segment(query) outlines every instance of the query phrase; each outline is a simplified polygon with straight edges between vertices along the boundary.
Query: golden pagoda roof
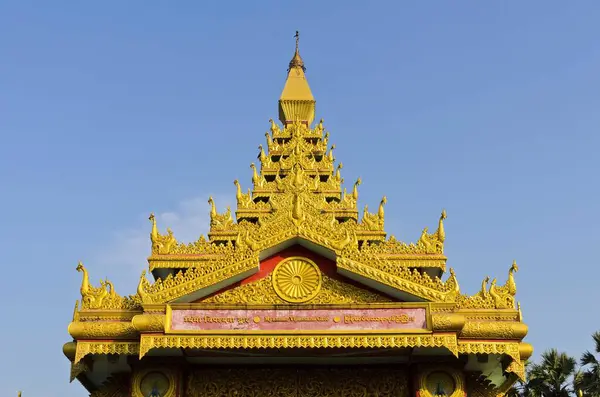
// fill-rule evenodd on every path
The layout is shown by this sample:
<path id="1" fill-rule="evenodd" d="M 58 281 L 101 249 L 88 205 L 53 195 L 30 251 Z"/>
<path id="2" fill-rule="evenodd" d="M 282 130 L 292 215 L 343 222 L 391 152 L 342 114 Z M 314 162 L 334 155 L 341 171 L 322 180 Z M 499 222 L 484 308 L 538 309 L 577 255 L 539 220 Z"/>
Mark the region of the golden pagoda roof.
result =
<path id="1" fill-rule="evenodd" d="M 515 297 L 517 291 L 514 276 L 518 269 L 515 261 L 509 269 L 507 282 L 501 286 L 487 276 L 476 295 L 463 295 L 453 268 L 446 277 L 446 257 L 444 253 L 446 212 L 442 210 L 433 233 L 426 226 L 412 243 L 401 242 L 385 231 L 385 195 L 373 211 L 358 209 L 360 177 L 349 190 L 343 186 L 342 163 L 337 162 L 322 119 L 313 126 L 315 102 L 305 76 L 304 64 L 299 54 L 297 34 L 295 52 L 279 104 L 283 127 L 271 120 L 265 146 L 259 145 L 259 165 L 251 164 L 251 187 L 246 190 L 235 180 L 236 208 L 219 211 L 212 197 L 207 201 L 210 212 L 210 232 L 191 243 L 180 243 L 170 229 L 161 234 L 155 216 L 151 214 L 149 270 L 154 278 L 153 283 L 142 272 L 136 294 L 125 297 L 118 294 L 109 280 L 92 287 L 87 269 L 80 263 L 76 269 L 82 273 L 81 304 L 77 302 L 69 332 L 75 341 L 65 345 L 65 354 L 72 362 L 72 378 L 90 369 L 82 359 L 88 355 L 101 354 L 144 355 L 153 349 L 168 348 L 236 349 L 301 348 L 403 347 L 442 348 L 455 355 L 494 354 L 511 358 L 505 372 L 523 376 L 523 363 L 532 353 L 532 346 L 521 341 L 528 332 Z M 395 305 L 426 308 L 428 328 L 421 334 L 380 337 L 376 335 L 234 335 L 169 335 L 169 311 L 175 307 L 249 307 L 253 305 L 287 305 L 364 305 L 368 307 Z M 328 265 L 329 273 L 318 273 L 318 284 L 307 298 L 285 297 L 277 285 L 274 272 L 257 276 L 277 254 L 290 249 L 317 258 Z"/>

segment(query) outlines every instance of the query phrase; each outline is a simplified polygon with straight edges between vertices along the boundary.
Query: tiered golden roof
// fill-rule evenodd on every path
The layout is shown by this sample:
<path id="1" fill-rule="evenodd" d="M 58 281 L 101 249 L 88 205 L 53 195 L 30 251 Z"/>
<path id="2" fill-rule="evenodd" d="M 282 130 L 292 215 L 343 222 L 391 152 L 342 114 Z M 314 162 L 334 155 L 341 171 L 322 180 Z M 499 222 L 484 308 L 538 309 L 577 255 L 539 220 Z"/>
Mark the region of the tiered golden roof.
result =
<path id="1" fill-rule="evenodd" d="M 509 268 L 507 284 L 500 286 L 486 277 L 479 292 L 472 296 L 462 294 L 454 270 L 443 280 L 447 262 L 444 253 L 446 212 L 442 211 L 433 233 L 426 226 L 414 243 L 405 243 L 386 233 L 384 228 L 386 196 L 382 198 L 376 212 L 358 209 L 360 177 L 349 190 L 343 188 L 342 163 L 337 161 L 322 119 L 313 126 L 315 102 L 306 79 L 304 65 L 296 42 L 296 51 L 289 65 L 288 77 L 279 102 L 279 115 L 282 126 L 271 120 L 265 146 L 259 145 L 259 165 L 252 164 L 251 187 L 246 190 L 235 180 L 237 206 L 234 212 L 228 206 L 223 212 L 210 197 L 210 232 L 189 244 L 178 241 L 170 229 L 163 235 L 159 230 L 155 216 L 151 215 L 151 254 L 147 261 L 155 282 L 150 282 L 143 271 L 135 296 L 119 296 L 109 280 L 102 281 L 99 287 L 91 287 L 87 271 L 81 263 L 76 268 L 84 274 L 81 289 L 81 305 L 77 304 L 69 331 L 75 341 L 65 345 L 65 353 L 73 362 L 73 377 L 90 370 L 83 358 L 89 355 L 107 354 L 144 355 L 153 349 L 172 348 L 243 348 L 328 346 L 383 347 L 419 346 L 445 348 L 456 355 L 495 354 L 510 358 L 503 371 L 523 376 L 523 361 L 533 353 L 531 346 L 521 341 L 528 331 L 522 320 L 520 307 L 515 304 L 516 287 L 513 274 L 519 269 L 515 263 Z M 354 283 L 346 283 L 341 279 L 323 276 L 318 292 L 309 300 L 294 304 L 381 304 L 387 302 L 426 302 L 430 311 L 432 326 L 430 334 L 417 336 L 398 335 L 390 338 L 329 336 L 307 338 L 300 335 L 173 337 L 165 334 L 166 308 L 168 304 L 189 303 L 212 305 L 284 304 L 291 303 L 275 290 L 273 275 L 229 289 L 225 289 L 259 271 L 262 261 L 285 249 L 297 245 L 334 262 L 337 273 Z"/>

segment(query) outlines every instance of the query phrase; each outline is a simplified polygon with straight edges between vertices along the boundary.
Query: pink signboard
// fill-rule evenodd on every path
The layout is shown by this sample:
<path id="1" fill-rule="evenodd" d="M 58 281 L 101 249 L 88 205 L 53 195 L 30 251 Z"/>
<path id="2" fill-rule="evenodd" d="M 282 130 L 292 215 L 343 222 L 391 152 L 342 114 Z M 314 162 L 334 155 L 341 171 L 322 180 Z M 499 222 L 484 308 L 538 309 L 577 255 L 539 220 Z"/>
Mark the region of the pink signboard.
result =
<path id="1" fill-rule="evenodd" d="M 384 331 L 422 331 L 427 329 L 426 308 L 391 308 L 339 309 L 237 309 L 233 310 L 217 309 L 181 309 L 171 308 L 169 332 L 217 332 L 254 331 L 262 332 L 295 331 L 307 331 L 322 332 L 337 331 L 341 332 Z"/>

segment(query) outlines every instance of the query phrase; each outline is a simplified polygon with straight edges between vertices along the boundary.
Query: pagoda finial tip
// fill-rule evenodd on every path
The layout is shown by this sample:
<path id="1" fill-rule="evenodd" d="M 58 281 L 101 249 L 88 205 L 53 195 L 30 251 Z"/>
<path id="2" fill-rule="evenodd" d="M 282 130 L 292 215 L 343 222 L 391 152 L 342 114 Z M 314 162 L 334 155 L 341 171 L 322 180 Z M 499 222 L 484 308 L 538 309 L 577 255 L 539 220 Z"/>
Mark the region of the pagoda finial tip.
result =
<path id="1" fill-rule="evenodd" d="M 295 52 L 293 57 L 289 64 L 289 68 L 290 70 L 295 67 L 300 68 L 304 71 L 305 70 L 304 63 L 302 59 L 299 54 L 299 31 L 296 31 L 296 35 L 295 33 L 294 37 L 296 40 Z"/>

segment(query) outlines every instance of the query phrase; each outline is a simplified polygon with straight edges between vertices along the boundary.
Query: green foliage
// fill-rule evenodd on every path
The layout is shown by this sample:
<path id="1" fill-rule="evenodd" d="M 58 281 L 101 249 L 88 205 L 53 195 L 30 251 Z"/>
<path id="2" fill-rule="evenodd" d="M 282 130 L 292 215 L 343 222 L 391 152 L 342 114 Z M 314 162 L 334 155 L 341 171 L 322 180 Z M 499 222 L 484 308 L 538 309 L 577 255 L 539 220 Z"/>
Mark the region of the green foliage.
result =
<path id="1" fill-rule="evenodd" d="M 587 351 L 583 354 L 580 360 L 581 370 L 577 375 L 574 382 L 577 389 L 582 391 L 583 396 L 588 397 L 600 397 L 600 360 L 595 356 L 600 354 L 600 332 L 596 332 L 592 335 L 595 345 L 595 349 L 594 353 Z"/>
<path id="2" fill-rule="evenodd" d="M 600 354 L 600 331 L 591 335 L 595 343 L 595 352 L 585 352 L 579 361 L 579 367 L 576 359 L 554 349 L 548 350 L 541 355 L 541 360 L 536 363 L 526 363 L 527 381 L 519 382 L 507 392 L 506 397 L 568 397 L 576 395 L 580 397 L 600 397 L 600 359 L 595 356 Z"/>

